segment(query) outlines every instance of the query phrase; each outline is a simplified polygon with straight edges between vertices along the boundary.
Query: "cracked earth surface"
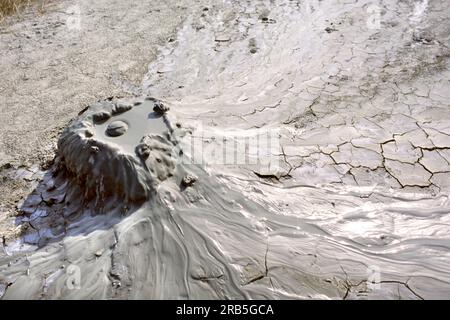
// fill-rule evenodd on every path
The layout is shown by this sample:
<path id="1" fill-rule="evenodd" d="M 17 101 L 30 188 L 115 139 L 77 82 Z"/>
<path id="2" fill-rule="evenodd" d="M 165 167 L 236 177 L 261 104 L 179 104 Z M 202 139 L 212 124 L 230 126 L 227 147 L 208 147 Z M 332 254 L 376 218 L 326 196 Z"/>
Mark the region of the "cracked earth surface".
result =
<path id="1" fill-rule="evenodd" d="M 193 165 L 190 169 L 200 181 L 180 194 L 169 182 L 159 189 L 161 203 L 138 210 L 124 219 L 89 216 L 73 223 L 65 219 L 64 187 L 43 185 L 25 204 L 32 231 L 12 244 L 3 246 L 6 255 L 0 264 L 1 283 L 5 298 L 26 297 L 167 298 L 322 298 L 342 299 L 361 298 L 416 299 L 449 298 L 450 278 L 449 232 L 450 228 L 450 85 L 450 37 L 449 10 L 446 1 L 384 1 L 380 6 L 381 28 L 368 28 L 370 1 L 312 1 L 311 7 L 300 1 L 240 1 L 212 2 L 188 16 L 175 40 L 162 47 L 136 93 L 156 96 L 171 106 L 169 118 L 186 130 L 184 141 L 186 155 L 192 137 L 198 137 L 213 150 L 223 150 L 223 139 L 209 139 L 204 132 L 231 139 L 236 132 L 275 131 L 280 145 L 259 152 L 269 159 L 265 165 L 222 165 L 207 154 L 202 165 Z M 69 290 L 63 286 L 68 277 L 64 270 L 70 263 L 79 266 L 87 284 L 82 290 Z M 369 271 L 374 268 L 380 272 L 378 286 L 371 286 Z M 50 210 L 47 198 L 56 203 Z M 164 206 L 165 215 L 157 213 Z"/>

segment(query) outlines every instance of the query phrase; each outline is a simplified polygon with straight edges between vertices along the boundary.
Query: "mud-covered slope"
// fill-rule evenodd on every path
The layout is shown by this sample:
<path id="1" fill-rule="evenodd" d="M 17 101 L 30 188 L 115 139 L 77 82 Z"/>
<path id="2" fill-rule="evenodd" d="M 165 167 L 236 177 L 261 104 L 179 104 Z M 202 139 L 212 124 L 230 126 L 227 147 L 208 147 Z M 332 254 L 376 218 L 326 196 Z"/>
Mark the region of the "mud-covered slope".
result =
<path id="1" fill-rule="evenodd" d="M 34 194 L 24 204 L 24 217 L 17 223 L 29 223 L 33 229 L 16 243 L 5 247 L 0 267 L 3 298 L 351 298 L 425 299 L 449 297 L 450 280 L 449 231 L 450 132 L 449 105 L 449 11 L 445 1 L 385 1 L 377 7 L 372 1 L 229 1 L 214 4 L 188 17 L 176 40 L 161 48 L 159 58 L 150 65 L 141 90 L 171 108 L 164 116 L 174 161 L 172 173 L 154 181 L 154 193 L 143 202 L 128 201 L 125 211 L 123 193 L 112 188 L 113 200 L 103 199 L 107 210 L 92 205 L 93 197 L 83 203 L 65 202 L 83 188 L 70 176 L 49 172 Z M 130 121 L 130 129 L 136 121 L 152 121 L 152 117 Z M 150 167 L 157 168 L 163 164 L 157 161 Z M 109 169 L 98 175 L 111 174 Z"/>

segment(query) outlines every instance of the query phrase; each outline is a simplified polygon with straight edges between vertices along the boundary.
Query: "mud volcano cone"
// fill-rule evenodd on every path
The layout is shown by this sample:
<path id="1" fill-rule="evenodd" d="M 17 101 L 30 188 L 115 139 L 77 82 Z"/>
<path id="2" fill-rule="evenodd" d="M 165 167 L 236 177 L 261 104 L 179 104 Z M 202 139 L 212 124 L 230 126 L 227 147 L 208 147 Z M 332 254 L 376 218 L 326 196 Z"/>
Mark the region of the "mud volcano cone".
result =
<path id="1" fill-rule="evenodd" d="M 113 101 L 103 101 L 93 105 L 88 108 L 63 131 L 58 143 L 58 164 L 60 169 L 67 173 L 70 179 L 74 179 L 83 192 L 84 201 L 95 201 L 101 203 L 112 197 L 119 199 L 125 203 L 136 202 L 143 202 L 151 197 L 158 183 L 172 175 L 176 162 L 174 149 L 175 143 L 172 138 L 168 122 L 164 114 L 169 109 L 158 100 L 151 98 L 136 98 Z"/>

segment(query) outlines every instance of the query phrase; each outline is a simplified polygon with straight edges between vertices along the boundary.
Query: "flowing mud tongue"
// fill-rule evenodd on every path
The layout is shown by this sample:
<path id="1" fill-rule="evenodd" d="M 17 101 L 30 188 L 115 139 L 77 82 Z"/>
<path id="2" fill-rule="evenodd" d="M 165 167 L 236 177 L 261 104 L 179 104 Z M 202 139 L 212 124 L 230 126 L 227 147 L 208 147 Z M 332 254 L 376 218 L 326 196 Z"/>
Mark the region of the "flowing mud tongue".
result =
<path id="1" fill-rule="evenodd" d="M 112 98 L 90 106 L 68 125 L 60 137 L 54 165 L 47 171 L 35 191 L 24 200 L 17 223 L 28 227 L 21 238 L 0 246 L 0 296 L 5 299 L 104 298 L 108 299 L 293 298 L 358 299 L 417 299 L 450 298 L 450 64 L 450 12 L 447 1 L 295 1 L 215 1 L 187 17 L 176 38 L 161 49 L 157 60 L 151 63 L 138 97 Z"/>

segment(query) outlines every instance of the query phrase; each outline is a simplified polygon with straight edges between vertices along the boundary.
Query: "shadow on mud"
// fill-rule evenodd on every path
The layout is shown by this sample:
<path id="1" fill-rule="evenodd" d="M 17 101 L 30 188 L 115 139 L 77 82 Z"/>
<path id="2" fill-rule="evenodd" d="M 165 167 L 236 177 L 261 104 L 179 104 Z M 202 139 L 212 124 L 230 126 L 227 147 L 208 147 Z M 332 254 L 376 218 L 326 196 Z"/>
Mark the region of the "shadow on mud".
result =
<path id="1" fill-rule="evenodd" d="M 142 203 L 125 204 L 125 200 L 114 197 L 103 198 L 99 197 L 95 198 L 83 192 L 75 180 L 64 170 L 59 169 L 57 165 L 53 165 L 46 173 L 35 189 L 28 195 L 19 207 L 20 214 L 16 219 L 15 224 L 22 229 L 21 243 L 41 248 L 52 242 L 60 241 L 65 237 L 81 235 L 86 235 L 96 230 L 107 230 L 140 208 Z"/>

